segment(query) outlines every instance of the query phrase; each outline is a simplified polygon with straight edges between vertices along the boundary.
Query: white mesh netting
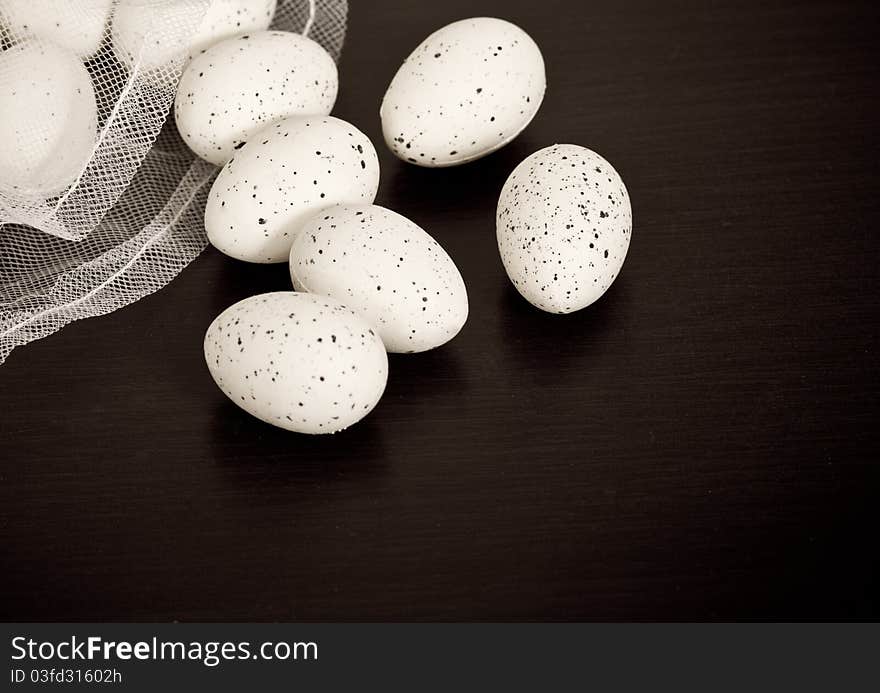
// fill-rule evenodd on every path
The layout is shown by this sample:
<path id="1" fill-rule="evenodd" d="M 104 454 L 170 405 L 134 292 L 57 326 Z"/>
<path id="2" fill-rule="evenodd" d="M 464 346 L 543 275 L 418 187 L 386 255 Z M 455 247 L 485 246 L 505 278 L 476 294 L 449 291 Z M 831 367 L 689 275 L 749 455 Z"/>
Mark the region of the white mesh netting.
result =
<path id="1" fill-rule="evenodd" d="M 255 29 L 243 7 L 259 5 L 269 13 L 276 0 L 0 0 L 0 195 L 0 364 L 14 348 L 50 334 L 74 320 L 111 312 L 163 287 L 205 248 L 204 205 L 216 168 L 196 158 L 181 140 L 169 115 L 179 77 L 190 55 L 223 37 Z M 278 0 L 272 28 L 308 34 L 338 60 L 345 36 L 347 0 Z"/>

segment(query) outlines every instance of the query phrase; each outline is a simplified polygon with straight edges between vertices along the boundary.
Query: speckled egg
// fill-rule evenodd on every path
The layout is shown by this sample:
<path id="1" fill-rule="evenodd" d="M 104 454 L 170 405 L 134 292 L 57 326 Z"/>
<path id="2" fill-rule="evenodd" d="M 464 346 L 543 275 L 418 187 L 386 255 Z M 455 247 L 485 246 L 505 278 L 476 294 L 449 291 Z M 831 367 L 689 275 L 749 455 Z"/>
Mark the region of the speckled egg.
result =
<path id="1" fill-rule="evenodd" d="M 251 262 L 271 263 L 288 261 L 291 246 L 303 223 L 320 209 L 335 204 L 372 202 L 378 189 L 379 167 L 376 153 L 369 139 L 351 124 L 330 116 L 317 117 L 292 117 L 267 126 L 253 135 L 223 168 L 213 184 L 206 206 L 205 225 L 209 241 L 222 252 L 232 257 Z"/>
<path id="2" fill-rule="evenodd" d="M 189 43 L 188 56 L 190 60 L 221 40 L 243 34 L 267 29 L 273 20 L 278 0 L 212 0 L 207 10 L 196 34 Z"/>
<path id="3" fill-rule="evenodd" d="M 578 145 L 560 144 L 537 151 L 518 165 L 503 186 L 497 209 L 497 238 L 501 258 L 508 276 L 521 295 L 538 308 L 552 313 L 569 313 L 590 305 L 603 295 L 620 272 L 630 244 L 632 221 L 630 199 L 623 182 L 613 167 L 597 153 Z"/>
<path id="4" fill-rule="evenodd" d="M 228 398 L 244 410 L 267 423 L 292 431 L 313 434 L 337 432 L 359 421 L 375 407 L 384 392 L 388 373 L 387 355 L 377 334 L 360 316 L 331 298 L 295 292 L 276 292 L 246 298 L 222 312 L 208 328 L 204 343 L 206 363 L 215 382 Z"/>
<path id="5" fill-rule="evenodd" d="M 114 52 L 119 62 L 132 69 L 137 64 L 140 73 L 152 78 L 170 78 L 166 71 L 178 61 L 185 63 L 212 45 L 224 39 L 255 31 L 267 29 L 274 15 L 277 0 L 212 0 L 206 10 L 202 3 L 173 0 L 120 0 L 112 17 L 111 32 Z"/>
<path id="6" fill-rule="evenodd" d="M 458 21 L 439 29 L 422 42 L 397 71 L 384 97 L 380 111 L 385 141 L 396 156 L 411 163 L 431 167 L 454 166 L 480 158 L 500 148 L 516 137 L 534 117 L 542 101 L 546 85 L 544 62 L 539 47 L 520 27 L 501 19 L 481 17 Z"/>
<path id="7" fill-rule="evenodd" d="M 455 264 L 439 243 L 413 222 L 397 213 L 376 205 L 359 204 L 334 206 L 321 211 L 303 226 L 291 249 L 290 270 L 294 288 L 331 296 L 355 310 L 376 328 L 389 352 L 421 352 L 440 346 L 458 334 L 468 317 L 468 300 L 464 282 Z"/>
<path id="8" fill-rule="evenodd" d="M 338 87 L 337 67 L 331 56 L 317 43 L 298 34 L 276 31 L 260 31 L 222 41 L 195 58 L 184 71 L 180 81 L 175 102 L 175 120 L 182 138 L 196 155 L 216 165 L 222 165 L 233 155 L 235 148 L 266 124 L 293 115 L 328 115 L 334 104 Z"/>
<path id="9" fill-rule="evenodd" d="M 18 41 L 31 37 L 51 41 L 70 50 L 83 59 L 88 59 L 96 53 L 101 45 L 113 0 L 80 0 L 76 2 L 53 0 L 0 0 L 0 24 L 5 25 L 12 37 Z"/>
<path id="10" fill-rule="evenodd" d="M 97 107 L 92 81 L 82 62 L 72 51 L 50 43 L 30 40 L 0 53 L 0 186 L 27 196 L 50 196 L 60 193 L 76 179 L 89 159 L 96 141 L 97 125 Z"/>

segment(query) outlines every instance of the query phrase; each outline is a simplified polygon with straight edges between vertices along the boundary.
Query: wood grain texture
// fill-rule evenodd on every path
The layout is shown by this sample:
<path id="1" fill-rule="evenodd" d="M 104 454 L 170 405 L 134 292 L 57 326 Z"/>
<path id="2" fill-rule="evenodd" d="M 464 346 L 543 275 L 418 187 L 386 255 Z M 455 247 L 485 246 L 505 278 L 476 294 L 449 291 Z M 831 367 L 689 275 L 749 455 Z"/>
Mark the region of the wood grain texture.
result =
<path id="1" fill-rule="evenodd" d="M 596 3 L 553 0 L 446 0 L 443 4 L 353 0 L 336 115 L 358 124 L 378 145 L 383 175 L 378 202 L 405 214 L 436 236 L 459 265 L 469 290 L 472 316 L 459 338 L 434 353 L 390 358 L 391 378 L 381 406 L 358 426 L 334 437 L 308 438 L 273 429 L 241 413 L 214 387 L 202 360 L 202 334 L 217 312 L 247 295 L 290 287 L 285 267 L 248 266 L 208 250 L 166 289 L 110 316 L 84 321 L 15 352 L 0 369 L 0 615 L 6 620 L 93 620 L 878 619 L 878 601 L 878 294 L 878 12 L 874 3 L 693 1 Z M 423 170 L 398 162 L 381 145 L 378 103 L 396 67 L 425 35 L 449 21 L 475 14 L 505 16 L 528 30 L 545 52 L 550 90 L 534 123 L 511 145 L 483 160 L 458 169 Z M 634 238 L 622 275 L 601 302 L 571 317 L 542 314 L 518 297 L 503 273 L 494 238 L 494 202 L 509 171 L 529 153 L 555 142 L 581 143 L 605 155 L 620 172 L 633 198 Z"/>

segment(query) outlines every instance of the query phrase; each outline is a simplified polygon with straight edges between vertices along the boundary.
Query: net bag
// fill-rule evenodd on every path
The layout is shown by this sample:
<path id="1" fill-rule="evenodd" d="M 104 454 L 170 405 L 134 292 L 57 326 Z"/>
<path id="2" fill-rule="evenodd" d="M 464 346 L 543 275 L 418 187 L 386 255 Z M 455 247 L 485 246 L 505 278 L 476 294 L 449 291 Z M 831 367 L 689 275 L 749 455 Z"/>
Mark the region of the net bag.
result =
<path id="1" fill-rule="evenodd" d="M 223 38 L 263 28 L 271 16 L 271 28 L 307 34 L 337 60 L 345 38 L 347 0 L 0 0 L 0 189 L 0 364 L 15 347 L 51 334 L 73 320 L 111 312 L 163 287 L 203 250 L 207 243 L 203 224 L 204 204 L 217 168 L 194 157 L 178 135 L 170 114 L 179 77 L 191 57 Z"/>

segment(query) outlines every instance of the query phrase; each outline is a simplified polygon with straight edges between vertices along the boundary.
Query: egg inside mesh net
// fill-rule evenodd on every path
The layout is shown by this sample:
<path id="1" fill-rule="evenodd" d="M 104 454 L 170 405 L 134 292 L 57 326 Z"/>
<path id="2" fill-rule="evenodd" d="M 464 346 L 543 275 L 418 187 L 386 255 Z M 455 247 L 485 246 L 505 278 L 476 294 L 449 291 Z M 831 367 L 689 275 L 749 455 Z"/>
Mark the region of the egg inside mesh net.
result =
<path id="1" fill-rule="evenodd" d="M 212 42 L 212 31 L 229 35 L 228 18 L 246 5 L 272 6 L 271 0 L 0 0 L 0 122 L 14 123 L 17 131 L 0 134 L 0 364 L 14 348 L 50 334 L 73 320 L 111 312 L 163 287 L 207 246 L 202 217 L 210 183 L 218 169 L 194 157 L 178 135 L 170 114 L 180 73 L 191 55 Z M 271 28 L 307 34 L 338 60 L 346 32 L 347 0 L 278 0 Z M 207 27 L 219 15 L 228 25 L 222 30 Z"/>

